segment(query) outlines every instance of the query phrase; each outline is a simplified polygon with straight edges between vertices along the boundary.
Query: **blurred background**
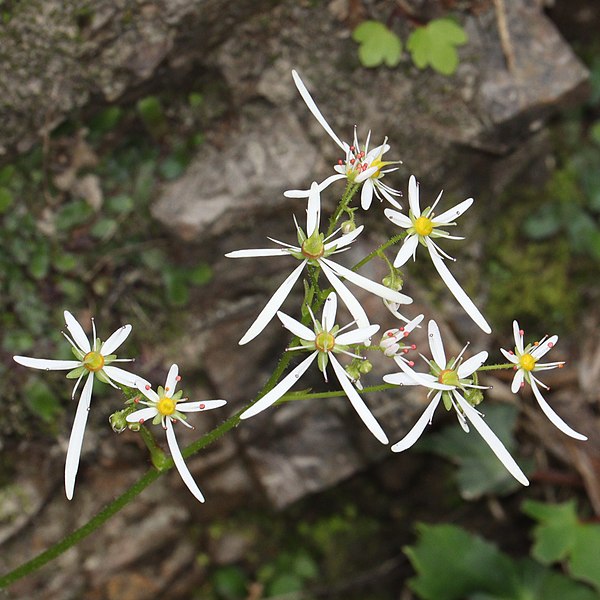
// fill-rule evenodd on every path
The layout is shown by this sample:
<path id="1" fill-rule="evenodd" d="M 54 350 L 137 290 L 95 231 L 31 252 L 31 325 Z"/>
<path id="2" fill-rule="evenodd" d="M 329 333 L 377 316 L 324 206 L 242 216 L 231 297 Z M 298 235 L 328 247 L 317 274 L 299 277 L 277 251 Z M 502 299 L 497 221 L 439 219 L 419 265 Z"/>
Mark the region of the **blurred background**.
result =
<path id="1" fill-rule="evenodd" d="M 137 433 L 113 433 L 107 416 L 123 406 L 118 393 L 101 383 L 95 389 L 73 501 L 66 501 L 63 488 L 64 459 L 75 408 L 70 384 L 61 373 L 34 372 L 14 364 L 12 355 L 70 359 L 70 350 L 61 333 L 66 308 L 91 332 L 91 316 L 103 341 L 124 322 L 134 327 L 119 356 L 136 357 L 135 371 L 160 386 L 171 363 L 179 364 L 184 392 L 192 399 L 226 398 L 228 406 L 195 419 L 195 431 L 177 429 L 184 446 L 256 397 L 289 340 L 276 322 L 246 347 L 236 343 L 291 268 L 287 259 L 225 259 L 230 250 L 270 246 L 266 236 L 295 242 L 294 215 L 303 222 L 305 201 L 284 198 L 283 191 L 323 180 L 340 157 L 338 148 L 312 117 L 293 85 L 290 70 L 297 69 L 335 132 L 348 141 L 356 124 L 361 141 L 371 129 L 374 144 L 388 137 L 390 158 L 404 162 L 385 182 L 405 192 L 411 173 L 421 182 L 422 207 L 430 205 L 443 187 L 445 208 L 473 196 L 476 204 L 458 222 L 456 234 L 466 238 L 443 246 L 457 261 L 451 269 L 492 325 L 492 336 L 481 333 L 451 296 L 424 255 L 404 268 L 405 291 L 416 300 L 405 314 L 437 319 L 450 354 L 470 340 L 473 351 L 488 350 L 491 362 L 504 362 L 498 348 L 512 348 L 512 321 L 517 318 L 529 342 L 555 332 L 561 339 L 549 360 L 567 360 L 565 369 L 546 372 L 547 400 L 588 442 L 570 440 L 547 421 L 530 393 L 510 394 L 511 371 L 488 376 L 484 413 L 532 481 L 526 490 L 512 479 L 475 433 L 464 435 L 453 416 L 440 411 L 419 445 L 397 456 L 370 437 L 345 398 L 293 403 L 265 411 L 187 461 L 208 502 L 199 506 L 174 471 L 161 478 L 97 532 L 47 566 L 4 591 L 1 597 L 33 600 L 260 599 L 428 600 L 493 599 L 586 600 L 600 597 L 599 285 L 600 233 L 600 5 L 594 0 L 219 0 L 165 1 L 0 1 L 0 379 L 4 388 L 0 438 L 0 563 L 3 574 L 42 551 L 84 523 L 149 469 L 148 454 Z M 366 399 L 394 443 L 407 432 L 426 406 L 424 390 L 392 390 Z M 370 210 L 355 213 L 366 230 L 343 260 L 349 267 L 396 232 L 376 200 Z M 382 331 L 399 325 L 378 299 L 353 288 Z M 366 383 L 377 384 L 395 365 L 379 356 Z M 340 182 L 322 194 L 324 216 L 336 205 L 344 189 Z M 360 272 L 377 280 L 386 275 L 385 263 L 372 261 Z M 283 308 L 296 315 L 303 294 L 299 284 Z M 329 390 L 320 378 L 307 375 L 305 386 Z M 425 353 L 426 334 L 416 331 L 414 342 Z M 455 27 L 432 25 L 451 18 Z"/>

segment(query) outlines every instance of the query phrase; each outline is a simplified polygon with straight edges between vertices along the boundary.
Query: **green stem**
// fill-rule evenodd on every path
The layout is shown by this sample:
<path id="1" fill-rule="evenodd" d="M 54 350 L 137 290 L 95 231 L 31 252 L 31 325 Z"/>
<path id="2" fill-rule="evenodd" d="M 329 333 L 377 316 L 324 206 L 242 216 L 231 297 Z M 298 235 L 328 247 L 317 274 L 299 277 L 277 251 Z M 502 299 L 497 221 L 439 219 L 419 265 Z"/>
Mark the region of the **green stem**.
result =
<path id="1" fill-rule="evenodd" d="M 326 392 L 320 392 L 316 393 L 303 391 L 286 393 L 276 403 L 276 404 L 298 400 L 319 399 L 341 397 L 346 396 L 346 393 L 342 390 L 336 390 L 338 391 Z M 358 394 L 364 394 L 395 389 L 399 387 L 398 385 L 390 384 L 380 384 L 380 385 L 364 387 L 362 390 L 357 389 Z"/>
<path id="2" fill-rule="evenodd" d="M 168 460 L 163 450 L 158 446 L 154 437 L 148 428 L 143 425 L 142 424 L 138 430 L 150 453 L 151 461 L 155 468 L 159 471 L 165 470 L 165 465 L 167 464 Z"/>
<path id="3" fill-rule="evenodd" d="M 342 213 L 346 211 L 347 207 L 361 184 L 356 184 L 348 181 L 343 196 L 334 213 L 330 219 L 329 226 L 326 237 L 330 236 L 333 232 Z"/>
<path id="4" fill-rule="evenodd" d="M 382 244 L 376 249 L 355 265 L 351 270 L 356 271 L 378 255 L 378 254 L 386 249 L 402 240 L 406 235 L 406 233 L 401 233 L 391 238 L 386 242 Z"/>
<path id="5" fill-rule="evenodd" d="M 499 370 L 510 369 L 514 368 L 515 365 L 512 363 L 501 363 L 503 364 L 486 365 L 479 368 L 478 371 L 486 371 Z"/>

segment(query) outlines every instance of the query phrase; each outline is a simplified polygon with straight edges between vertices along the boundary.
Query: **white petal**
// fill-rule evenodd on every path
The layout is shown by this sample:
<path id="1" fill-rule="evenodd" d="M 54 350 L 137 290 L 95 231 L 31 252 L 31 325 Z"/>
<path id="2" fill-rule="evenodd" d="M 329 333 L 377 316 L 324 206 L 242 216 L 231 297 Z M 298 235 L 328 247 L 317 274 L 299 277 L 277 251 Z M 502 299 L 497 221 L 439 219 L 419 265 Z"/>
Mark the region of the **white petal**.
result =
<path id="1" fill-rule="evenodd" d="M 362 183 L 363 181 L 367 181 L 373 174 L 377 172 L 378 168 L 379 167 L 370 167 L 360 173 L 355 179 L 355 183 Z"/>
<path id="2" fill-rule="evenodd" d="M 503 444 L 474 408 L 455 390 L 453 394 L 455 398 L 465 415 L 491 449 L 515 479 L 525 486 L 529 485 L 529 481 Z"/>
<path id="3" fill-rule="evenodd" d="M 205 501 L 204 497 L 188 469 L 182 456 L 176 439 L 172 423 L 169 418 L 167 419 L 166 428 L 166 434 L 167 440 L 172 457 L 176 467 L 183 481 L 193 495 L 201 502 Z"/>
<path id="4" fill-rule="evenodd" d="M 329 242 L 324 245 L 325 250 L 329 250 L 335 246 L 336 250 L 346 246 L 353 242 L 363 230 L 365 226 L 361 225 L 351 232 L 343 235 L 339 238 L 335 240 Z"/>
<path id="5" fill-rule="evenodd" d="M 181 402 L 176 404 L 176 410 L 183 412 L 205 412 L 203 411 L 219 408 L 225 405 L 227 401 L 220 399 L 215 400 L 208 400 L 188 402 Z"/>
<path id="6" fill-rule="evenodd" d="M 171 397 L 173 394 L 177 385 L 178 368 L 178 364 L 172 364 L 168 372 L 165 385 L 165 392 L 167 393 L 167 397 Z"/>
<path id="7" fill-rule="evenodd" d="M 432 220 L 434 224 L 444 224 L 452 222 L 463 214 L 473 203 L 473 198 L 469 198 L 450 209 L 433 218 Z"/>
<path id="8" fill-rule="evenodd" d="M 531 386 L 538 404 L 544 413 L 552 423 L 556 427 L 564 433 L 569 436 L 582 441 L 587 440 L 587 437 L 577 432 L 564 422 L 545 400 L 541 394 L 533 377 L 531 377 Z"/>
<path id="9" fill-rule="evenodd" d="M 74 491 L 75 480 L 78 469 L 83 439 L 90 406 L 94 378 L 93 373 L 89 373 L 78 403 L 69 441 L 65 465 L 65 490 L 67 498 L 71 501 Z"/>
<path id="10" fill-rule="evenodd" d="M 558 341 L 558 335 L 553 335 L 542 343 L 532 349 L 530 353 L 537 361 L 541 358 L 555 346 Z"/>
<path id="11" fill-rule="evenodd" d="M 523 336 L 520 331 L 519 323 L 515 320 L 513 322 L 513 333 L 515 341 L 515 346 L 519 353 L 523 353 L 524 348 L 523 343 Z"/>
<path id="12" fill-rule="evenodd" d="M 362 343 L 367 340 L 372 336 L 380 329 L 380 325 L 370 325 L 372 326 L 360 328 L 340 334 L 335 339 L 336 344 L 345 345 L 350 345 Z"/>
<path id="13" fill-rule="evenodd" d="M 404 327 L 404 331 L 408 333 L 411 333 L 414 329 L 418 327 L 423 320 L 424 318 L 424 314 L 422 314 L 409 321 L 408 321 Z"/>
<path id="14" fill-rule="evenodd" d="M 315 332 L 296 320 L 282 312 L 278 310 L 277 316 L 285 327 L 293 334 L 301 339 L 313 341 L 316 337 Z"/>
<path id="15" fill-rule="evenodd" d="M 335 323 L 336 316 L 337 310 L 337 295 L 332 291 L 326 298 L 322 313 L 322 325 L 325 331 L 330 331 L 334 327 Z"/>
<path id="16" fill-rule="evenodd" d="M 408 192 L 409 198 L 409 206 L 411 211 L 415 218 L 417 218 L 421 216 L 419 201 L 419 186 L 414 175 L 411 175 L 409 181 L 409 188 Z"/>
<path id="17" fill-rule="evenodd" d="M 130 333 L 132 329 L 131 325 L 128 324 L 121 327 L 112 334 L 102 345 L 100 349 L 100 354 L 106 356 L 111 354 L 123 343 Z"/>
<path id="18" fill-rule="evenodd" d="M 154 407 L 146 407 L 129 414 L 126 418 L 127 422 L 132 423 L 140 423 L 148 421 L 154 418 L 158 414 L 158 410 Z"/>
<path id="19" fill-rule="evenodd" d="M 371 412 L 350 381 L 347 374 L 334 355 L 330 354 L 330 360 L 337 377 L 340 383 L 351 403 L 363 422 L 379 442 L 385 444 L 389 443 L 387 436 Z"/>
<path id="20" fill-rule="evenodd" d="M 430 320 L 428 324 L 428 336 L 430 349 L 435 362 L 440 368 L 445 369 L 447 361 L 441 336 L 438 325 L 434 320 Z"/>
<path id="21" fill-rule="evenodd" d="M 522 369 L 518 369 L 515 373 L 511 385 L 511 389 L 512 393 L 517 393 L 521 389 L 524 378 L 524 372 Z"/>
<path id="22" fill-rule="evenodd" d="M 457 372 L 459 379 L 463 378 L 468 377 L 480 368 L 484 364 L 488 357 L 488 353 L 486 351 L 482 351 L 462 363 L 457 370 Z"/>
<path id="23" fill-rule="evenodd" d="M 70 370 L 82 366 L 81 361 L 69 360 L 40 359 L 28 357 L 19 356 L 13 356 L 13 358 L 17 363 L 27 367 L 43 370 Z"/>
<path id="24" fill-rule="evenodd" d="M 486 333 L 491 333 L 491 328 L 483 316 L 454 278 L 439 255 L 431 245 L 427 242 L 427 246 L 433 263 L 440 276 L 448 288 L 474 322 Z"/>
<path id="25" fill-rule="evenodd" d="M 372 181 L 369 179 L 367 179 L 364 184 L 361 191 L 361 206 L 363 210 L 368 210 L 371 205 L 373 196 L 373 191 L 374 187 Z"/>
<path id="26" fill-rule="evenodd" d="M 511 353 L 501 348 L 500 350 L 507 360 L 514 364 L 518 364 L 519 360 L 515 354 L 511 354 Z"/>
<path id="27" fill-rule="evenodd" d="M 416 423 L 406 436 L 391 447 L 392 452 L 401 452 L 411 447 L 419 438 L 425 429 L 431 422 L 434 413 L 439 403 L 442 396 L 442 392 L 438 392 L 434 397 Z"/>
<path id="28" fill-rule="evenodd" d="M 298 279 L 307 261 L 303 260 L 296 268 L 283 282 L 256 318 L 254 322 L 238 343 L 244 345 L 259 335 L 275 315 L 282 304 L 289 294 L 293 286 Z"/>
<path id="29" fill-rule="evenodd" d="M 441 383 L 434 376 L 429 373 L 420 373 L 415 371 L 404 361 L 399 358 L 401 357 L 394 357 L 394 360 L 401 369 L 405 373 L 420 385 L 431 389 L 442 390 L 450 390 L 454 389 L 454 386 Z"/>
<path id="30" fill-rule="evenodd" d="M 394 260 L 393 266 L 396 268 L 403 266 L 414 254 L 416 250 L 419 241 L 419 237 L 415 234 L 410 234 L 404 239 L 403 243 Z"/>
<path id="31" fill-rule="evenodd" d="M 292 75 L 296 86 L 307 106 L 314 116 L 324 129 L 336 143 L 341 148 L 346 152 L 347 144 L 342 143 L 341 141 L 333 131 L 321 113 L 300 77 L 296 71 L 292 69 Z"/>
<path id="32" fill-rule="evenodd" d="M 391 373 L 383 376 L 384 382 L 394 385 L 402 386 L 406 385 L 415 386 L 421 384 L 405 373 Z"/>
<path id="33" fill-rule="evenodd" d="M 274 249 L 248 249 L 233 251 L 226 254 L 225 253 L 225 257 L 232 258 L 264 257 L 269 256 L 289 256 L 289 250 L 286 248 L 276 248 Z"/>
<path id="34" fill-rule="evenodd" d="M 393 223 L 403 228 L 408 228 L 412 227 L 412 222 L 409 217 L 408 217 L 399 211 L 387 208 L 384 211 L 385 216 Z"/>
<path id="35" fill-rule="evenodd" d="M 321 203 L 319 189 L 317 183 L 313 182 L 311 185 L 307 208 L 307 224 L 306 233 L 309 238 L 314 232 L 319 230 L 320 222 Z"/>
<path id="36" fill-rule="evenodd" d="M 91 347 L 88 339 L 82 327 L 69 311 L 64 310 L 64 316 L 67 327 L 79 349 L 86 353 L 91 352 Z"/>
<path id="37" fill-rule="evenodd" d="M 247 419 L 261 412 L 273 404 L 291 388 L 305 371 L 306 371 L 317 356 L 318 352 L 314 352 L 296 367 L 271 390 L 243 413 L 240 415 L 240 419 Z"/>
<path id="38" fill-rule="evenodd" d="M 375 282 L 351 270 L 322 257 L 319 261 L 321 265 L 324 261 L 336 274 L 345 278 L 349 281 L 362 288 L 382 298 L 401 304 L 409 304 L 414 301 L 406 295 Z"/>
<path id="39" fill-rule="evenodd" d="M 138 378 L 135 383 L 135 387 L 142 392 L 142 394 L 150 400 L 154 402 L 158 402 L 159 398 L 158 394 L 151 388 L 150 384 L 141 378 Z"/>
<path id="40" fill-rule="evenodd" d="M 320 264 L 323 272 L 335 290 L 346 306 L 359 327 L 368 327 L 370 324 L 368 317 L 366 313 L 358 301 L 350 291 L 324 262 L 320 261 Z"/>
<path id="41" fill-rule="evenodd" d="M 309 194 L 310 194 L 310 190 L 288 190 L 284 192 L 284 196 L 288 198 L 308 198 Z"/>
<path id="42" fill-rule="evenodd" d="M 318 185 L 319 191 L 322 191 L 327 188 L 330 184 L 334 182 L 342 179 L 346 179 L 346 176 L 345 171 L 343 174 L 337 173 L 339 174 L 332 175 L 328 177 L 320 183 Z"/>
<path id="43" fill-rule="evenodd" d="M 110 379 L 128 387 L 137 387 L 137 383 L 141 378 L 134 374 L 128 372 L 120 368 L 110 365 L 106 365 L 102 370 Z M 142 379 L 142 381 L 146 381 Z"/>

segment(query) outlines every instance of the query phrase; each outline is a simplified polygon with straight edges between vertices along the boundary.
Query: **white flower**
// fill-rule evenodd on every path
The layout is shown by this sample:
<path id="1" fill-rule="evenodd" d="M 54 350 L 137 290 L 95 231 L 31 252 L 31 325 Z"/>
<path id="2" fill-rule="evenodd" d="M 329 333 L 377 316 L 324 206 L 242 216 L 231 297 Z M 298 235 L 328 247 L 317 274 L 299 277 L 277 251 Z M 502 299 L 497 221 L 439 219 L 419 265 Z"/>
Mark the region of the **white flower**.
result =
<path id="1" fill-rule="evenodd" d="M 389 357 L 397 356 L 411 366 L 414 366 L 414 362 L 406 359 L 402 355 L 407 353 L 411 350 L 416 350 L 416 345 L 413 344 L 409 346 L 402 342 L 424 319 L 424 315 L 420 315 L 410 321 L 404 326 L 387 330 L 382 336 L 380 346 L 383 350 L 385 355 Z"/>
<path id="2" fill-rule="evenodd" d="M 370 131 L 363 150 L 359 145 L 355 126 L 353 146 L 341 141 L 326 121 L 297 72 L 293 69 L 292 74 L 296 86 L 307 106 L 317 120 L 344 153 L 345 158 L 339 160 L 334 169 L 338 174 L 329 177 L 319 184 L 319 192 L 337 180 L 346 179 L 352 183 L 358 184 L 363 183 L 361 194 L 361 207 L 366 210 L 370 207 L 374 193 L 380 201 L 384 198 L 397 208 L 401 208 L 394 196 L 401 197 L 402 193 L 383 183 L 382 178 L 388 173 L 395 171 L 397 167 L 385 169 L 389 165 L 401 163 L 401 161 L 382 161 L 383 156 L 390 148 L 386 140 L 380 145 L 369 151 Z M 309 190 L 288 190 L 284 194 L 287 198 L 303 198 L 309 196 Z"/>
<path id="3" fill-rule="evenodd" d="M 454 408 L 459 422 L 465 432 L 469 431 L 467 420 L 472 424 L 511 474 L 523 485 L 529 484 L 525 475 L 499 439 L 485 422 L 472 404 L 481 400 L 472 394 L 483 387 L 473 382 L 477 380 L 471 377 L 487 359 L 488 353 L 483 351 L 464 361 L 462 357 L 467 345 L 458 356 L 447 361 L 438 325 L 432 319 L 428 327 L 429 343 L 433 360 L 427 361 L 431 369 L 431 373 L 417 373 L 396 356 L 395 360 L 403 372 L 383 376 L 385 382 L 397 385 L 421 385 L 435 392 L 433 398 L 415 425 L 404 438 L 392 446 L 392 451 L 400 452 L 409 448 L 416 442 L 432 419 L 436 408 L 442 399 L 447 410 Z M 469 401 L 462 394 L 473 397 Z"/>
<path id="4" fill-rule="evenodd" d="M 409 217 L 393 209 L 385 209 L 385 214 L 394 224 L 406 229 L 408 234 L 404 240 L 394 262 L 394 267 L 398 268 L 405 264 L 411 256 L 415 259 L 419 242 L 427 248 L 433 264 L 446 285 L 467 313 L 484 332 L 491 333 L 491 328 L 480 312 L 455 279 L 446 266 L 442 257 L 454 260 L 448 255 L 434 242 L 434 238 L 442 238 L 460 240 L 465 238 L 452 236 L 440 228 L 455 225 L 454 220 L 465 212 L 474 203 L 472 198 L 467 199 L 450 209 L 435 217 L 434 210 L 442 195 L 441 191 L 432 207 L 428 207 L 421 213 L 419 198 L 419 186 L 414 176 L 409 178 Z"/>
<path id="5" fill-rule="evenodd" d="M 146 405 L 146 407 L 136 411 L 127 416 L 127 421 L 131 423 L 143 423 L 151 419 L 154 425 L 161 424 L 165 431 L 168 445 L 175 465 L 183 481 L 193 495 L 201 502 L 205 501 L 204 497 L 194 480 L 186 465 L 178 445 L 173 426 L 174 422 L 179 422 L 188 427 L 193 428 L 186 421 L 185 413 L 196 412 L 201 412 L 221 407 L 227 403 L 222 399 L 188 402 L 190 401 L 181 402 L 182 391 L 175 392 L 176 387 L 181 378 L 178 374 L 178 366 L 174 363 L 169 370 L 164 388 L 159 386 L 156 392 L 152 390 L 150 384 L 141 380 L 137 381 L 137 387 L 148 400 L 136 400 L 137 403 Z"/>
<path id="6" fill-rule="evenodd" d="M 558 416 L 542 396 L 538 386 L 550 390 L 547 386 L 534 376 L 533 372 L 563 367 L 564 362 L 541 363 L 537 362 L 555 346 L 558 340 L 558 336 L 554 335 L 535 342 L 524 347 L 523 338 L 524 332 L 520 329 L 516 319 L 513 323 L 513 330 L 515 342 L 515 351 L 500 350 L 504 356 L 514 365 L 515 373 L 511 387 L 511 392 L 516 393 L 524 386 L 526 382 L 530 384 L 536 399 L 542 410 L 551 422 L 564 433 L 578 440 L 587 440 L 587 437 L 575 431 Z"/>
<path id="7" fill-rule="evenodd" d="M 350 377 L 335 357 L 335 353 L 341 353 L 357 358 L 362 358 L 348 351 L 348 347 L 358 344 L 365 344 L 370 337 L 379 330 L 379 325 L 371 325 L 342 332 L 354 323 L 340 329 L 335 323 L 337 308 L 337 295 L 332 291 L 325 301 L 321 323 L 313 317 L 314 331 L 310 329 L 298 321 L 281 312 L 276 313 L 284 326 L 301 340 L 301 345 L 288 350 L 312 350 L 311 354 L 285 377 L 272 389 L 242 414 L 240 419 L 246 419 L 255 415 L 272 405 L 284 395 L 317 358 L 319 368 L 327 381 L 326 366 L 330 363 L 341 386 L 354 408 L 367 427 L 381 443 L 387 444 L 389 439 L 369 409 L 352 384 Z"/>
<path id="8" fill-rule="evenodd" d="M 374 282 L 330 260 L 329 256 L 345 251 L 364 229 L 362 225 L 352 232 L 333 239 L 338 230 L 326 239 L 319 231 L 320 219 L 320 195 L 317 183 L 312 183 L 307 210 L 306 234 L 296 223 L 298 246 L 282 242 L 269 238 L 283 248 L 240 250 L 231 252 L 225 255 L 230 258 L 274 256 L 292 256 L 301 262 L 279 287 L 239 342 L 240 346 L 250 341 L 260 334 L 275 315 L 308 263 L 319 266 L 352 315 L 359 327 L 365 327 L 369 325 L 368 317 L 358 301 L 338 277 L 342 277 L 354 284 L 389 301 L 404 304 L 412 303 L 412 299 L 401 293 Z"/>
<path id="9" fill-rule="evenodd" d="M 92 318 L 93 341 L 90 343 L 83 329 L 71 313 L 65 310 L 64 315 L 67 328 L 72 337 L 64 334 L 72 346 L 72 351 L 78 360 L 64 360 L 42 359 L 19 356 L 13 357 L 16 362 L 27 367 L 43 370 L 70 370 L 66 378 L 77 379 L 71 395 L 73 399 L 82 377 L 87 376 L 78 403 L 67 452 L 65 467 L 65 489 L 67 498 L 72 500 L 85 428 L 90 407 L 94 377 L 117 388 L 113 381 L 129 387 L 135 387 L 138 377 L 112 365 L 113 362 L 129 361 L 133 359 L 118 359 L 113 353 L 127 338 L 131 330 L 131 325 L 127 324 L 119 328 L 103 343 L 97 338 L 94 320 Z"/>

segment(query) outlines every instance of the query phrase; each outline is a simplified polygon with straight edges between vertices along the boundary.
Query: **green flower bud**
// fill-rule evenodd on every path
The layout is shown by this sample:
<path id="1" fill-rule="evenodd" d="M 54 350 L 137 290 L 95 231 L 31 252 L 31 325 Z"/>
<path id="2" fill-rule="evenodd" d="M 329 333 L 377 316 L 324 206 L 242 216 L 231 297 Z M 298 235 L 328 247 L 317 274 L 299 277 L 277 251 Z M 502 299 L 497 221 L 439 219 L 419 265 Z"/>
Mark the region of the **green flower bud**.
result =
<path id="1" fill-rule="evenodd" d="M 343 222 L 341 226 L 342 233 L 347 234 L 352 232 L 356 230 L 356 225 L 354 221 L 353 220 L 350 220 Z"/>
<path id="2" fill-rule="evenodd" d="M 372 363 L 368 360 L 363 360 L 359 365 L 359 370 L 361 374 L 365 374 L 369 373 L 372 369 L 373 367 Z"/>
<path id="3" fill-rule="evenodd" d="M 119 433 L 123 432 L 129 425 L 126 420 L 126 416 L 130 411 L 126 410 L 122 410 L 114 413 L 109 416 L 109 422 L 114 432 Z"/>

